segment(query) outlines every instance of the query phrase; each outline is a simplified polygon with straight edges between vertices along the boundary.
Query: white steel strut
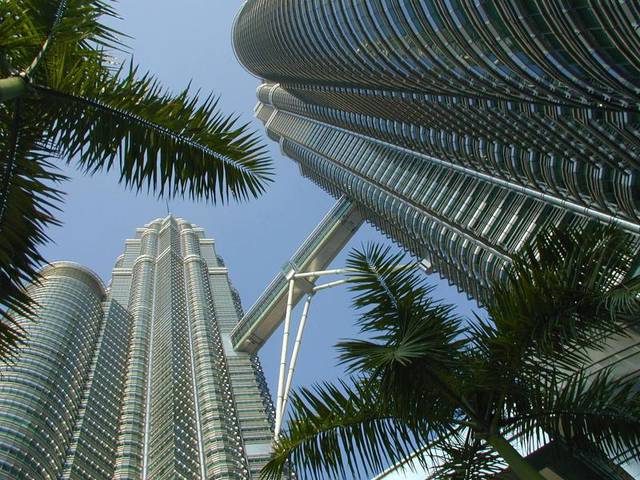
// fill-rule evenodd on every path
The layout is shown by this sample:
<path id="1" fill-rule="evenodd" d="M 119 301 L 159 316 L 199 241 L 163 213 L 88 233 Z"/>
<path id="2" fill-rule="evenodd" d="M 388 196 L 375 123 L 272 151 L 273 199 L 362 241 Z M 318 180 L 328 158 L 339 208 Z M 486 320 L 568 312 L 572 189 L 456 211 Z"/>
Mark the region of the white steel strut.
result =
<path id="1" fill-rule="evenodd" d="M 317 291 L 323 290 L 347 283 L 349 279 L 341 279 L 314 286 L 307 294 L 297 332 L 285 382 L 285 373 L 287 362 L 287 356 L 293 304 L 293 293 L 296 280 L 331 275 L 339 275 L 354 271 L 352 268 L 335 269 L 300 273 L 290 272 L 287 301 L 284 323 L 284 327 L 277 392 L 275 428 L 274 439 L 278 439 L 287 405 L 290 390 L 299 352 L 312 298 Z"/>
<path id="2" fill-rule="evenodd" d="M 289 280 L 287 300 L 284 323 L 284 328 L 278 381 L 274 438 L 277 442 L 281 430 L 282 422 L 286 410 L 289 394 L 299 352 L 312 298 L 316 292 L 348 283 L 349 279 L 345 278 L 328 282 L 308 288 L 306 298 L 296 336 L 285 382 L 286 360 L 287 356 L 293 304 L 293 294 L 296 280 L 304 280 L 312 278 L 315 282 L 315 278 L 330 275 L 342 275 L 358 270 L 347 268 L 296 273 L 293 269 L 287 276 Z M 423 262 L 417 266 L 428 272 L 430 266 Z M 408 265 L 401 265 L 396 268 L 402 269 L 407 268 Z"/>

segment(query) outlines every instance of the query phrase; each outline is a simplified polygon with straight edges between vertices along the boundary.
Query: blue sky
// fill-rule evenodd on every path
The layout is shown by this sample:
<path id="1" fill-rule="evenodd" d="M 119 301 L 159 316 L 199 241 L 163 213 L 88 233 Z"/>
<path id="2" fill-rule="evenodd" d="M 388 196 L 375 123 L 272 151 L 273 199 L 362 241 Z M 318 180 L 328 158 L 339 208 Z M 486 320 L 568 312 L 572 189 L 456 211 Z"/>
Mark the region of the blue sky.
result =
<path id="1" fill-rule="evenodd" d="M 254 129 L 262 132 L 262 125 L 253 118 L 255 91 L 259 81 L 248 74 L 235 60 L 231 46 L 231 25 L 241 2 L 229 0 L 190 0 L 179 4 L 163 0 L 138 0 L 118 3 L 117 8 L 124 19 L 115 26 L 133 37 L 129 42 L 135 59 L 143 68 L 153 71 L 167 87 L 175 91 L 184 87 L 189 81 L 205 93 L 213 92 L 222 96 L 221 105 L 225 111 L 238 113 L 245 122 L 253 122 Z M 241 293 L 246 311 L 275 274 L 335 201 L 309 181 L 299 175 L 297 165 L 281 155 L 277 147 L 263 135 L 269 146 L 276 171 L 276 181 L 261 198 L 247 203 L 221 206 L 177 200 L 170 201 L 171 212 L 205 228 L 208 236 L 216 239 L 216 249 L 225 259 L 232 281 Z M 71 169 L 64 170 L 72 179 L 61 187 L 68 193 L 60 218 L 64 223 L 63 227 L 50 229 L 49 234 L 54 241 L 42 250 L 48 260 L 72 260 L 91 268 L 107 281 L 116 258 L 124 250 L 124 239 L 133 237 L 135 229 L 156 218 L 166 215 L 166 202 L 145 194 L 138 195 L 118 185 L 116 175 L 98 174 L 92 177 L 82 175 Z M 308 385 L 316 381 L 332 380 L 342 375 L 342 369 L 336 366 L 333 344 L 339 339 L 355 335 L 349 296 L 345 289 L 337 288 L 318 295 L 314 300 L 294 383 Z M 271 389 L 275 391 L 281 334 L 277 331 L 260 353 Z M 433 274 L 432 281 L 438 284 L 436 295 L 460 306 L 460 314 L 468 314 L 474 305 Z M 364 226 L 333 265 L 342 266 L 348 249 L 368 241 L 388 242 L 373 228 Z"/>

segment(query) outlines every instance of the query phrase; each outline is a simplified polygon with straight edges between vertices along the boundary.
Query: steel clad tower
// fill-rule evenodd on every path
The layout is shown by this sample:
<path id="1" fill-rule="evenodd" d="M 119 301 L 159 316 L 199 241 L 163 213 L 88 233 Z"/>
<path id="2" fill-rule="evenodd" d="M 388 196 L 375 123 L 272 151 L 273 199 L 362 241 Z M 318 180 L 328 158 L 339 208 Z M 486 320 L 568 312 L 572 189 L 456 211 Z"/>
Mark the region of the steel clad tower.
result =
<path id="1" fill-rule="evenodd" d="M 205 238 L 203 229 L 170 216 L 155 220 L 138 230 L 135 238 L 126 241 L 125 252 L 117 260 L 108 289 L 95 274 L 76 264 L 60 261 L 45 267 L 41 284 L 29 288 L 38 305 L 38 322 L 24 322 L 28 339 L 14 363 L 0 368 L 0 479 L 150 479 L 254 479 L 270 453 L 273 411 L 267 387 L 257 357 L 232 351 L 229 335 L 242 313 L 239 295 L 230 282 L 222 259 L 216 255 L 214 241 Z"/>
<path id="2" fill-rule="evenodd" d="M 365 218 L 415 254 L 428 260 L 432 268 L 479 300 L 493 279 L 500 275 L 506 262 L 543 224 L 578 224 L 591 221 L 612 223 L 636 235 L 640 233 L 640 68 L 639 5 L 637 1 L 593 1 L 331 0 L 247 0 L 235 21 L 234 42 L 238 59 L 264 83 L 258 88 L 257 116 L 286 155 L 299 163 L 302 173 L 336 197 L 344 195 L 358 204 Z"/>

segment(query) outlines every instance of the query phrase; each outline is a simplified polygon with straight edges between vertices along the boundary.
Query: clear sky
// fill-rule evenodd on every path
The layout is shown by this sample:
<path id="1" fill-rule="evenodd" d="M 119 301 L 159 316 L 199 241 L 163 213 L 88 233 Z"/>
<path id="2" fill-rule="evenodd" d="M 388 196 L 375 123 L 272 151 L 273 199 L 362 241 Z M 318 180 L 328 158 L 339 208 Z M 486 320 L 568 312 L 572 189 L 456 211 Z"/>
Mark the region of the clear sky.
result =
<path id="1" fill-rule="evenodd" d="M 252 77 L 236 62 L 231 46 L 231 25 L 242 2 L 235 0 L 188 0 L 179 3 L 165 0 L 130 0 L 116 5 L 123 19 L 116 27 L 133 37 L 128 43 L 136 60 L 143 68 L 155 72 L 167 87 L 178 91 L 190 81 L 194 87 L 221 95 L 221 105 L 227 112 L 235 112 L 262 133 L 262 125 L 252 117 L 258 79 Z M 217 252 L 223 256 L 230 271 L 230 277 L 241 294 L 245 310 L 249 308 L 283 264 L 333 204 L 334 200 L 309 181 L 300 176 L 296 163 L 282 156 L 277 147 L 263 135 L 270 148 L 276 170 L 276 180 L 262 198 L 238 205 L 222 206 L 173 200 L 169 204 L 173 214 L 205 228 L 208 237 L 215 237 Z M 48 232 L 54 242 L 42 250 L 48 260 L 72 260 L 91 268 L 107 282 L 117 256 L 123 252 L 125 239 L 133 237 L 135 230 L 155 218 L 166 216 L 166 202 L 145 194 L 137 195 L 117 185 L 117 176 L 100 174 L 90 177 L 80 175 L 72 169 L 64 169 L 72 179 L 61 187 L 68 193 L 60 218 L 65 224 Z M 315 296 L 293 385 L 309 385 L 316 381 L 333 380 L 342 375 L 344 370 L 336 366 L 333 344 L 339 339 L 355 335 L 352 312 L 349 307 L 350 298 L 346 289 L 336 288 Z M 276 387 L 281 335 L 279 330 L 259 353 L 272 393 Z M 437 296 L 460 306 L 460 314 L 467 314 L 474 305 L 433 274 L 432 281 L 438 284 Z M 387 242 L 382 235 L 369 226 L 364 225 L 333 265 L 342 266 L 347 249 L 370 241 Z"/>

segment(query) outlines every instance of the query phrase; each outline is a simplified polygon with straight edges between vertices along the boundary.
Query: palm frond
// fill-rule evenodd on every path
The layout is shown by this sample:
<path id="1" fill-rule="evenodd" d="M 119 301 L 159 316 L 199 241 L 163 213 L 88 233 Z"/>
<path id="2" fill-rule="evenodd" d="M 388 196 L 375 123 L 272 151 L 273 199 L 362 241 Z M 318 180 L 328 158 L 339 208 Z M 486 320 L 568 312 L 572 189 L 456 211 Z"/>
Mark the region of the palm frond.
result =
<path id="1" fill-rule="evenodd" d="M 117 50 L 125 48 L 120 39 L 123 35 L 105 24 L 103 19 L 118 17 L 108 1 L 99 0 L 3 0 L 0 27 L 0 55 L 12 71 L 0 68 L 0 72 L 4 75 L 20 72 L 27 73 L 30 79 L 39 84 L 46 84 L 46 74 L 40 68 L 47 58 L 50 51 L 61 48 L 74 49 L 80 56 L 105 55 L 104 49 Z"/>
<path id="2" fill-rule="evenodd" d="M 37 278 L 37 270 L 44 260 L 38 252 L 38 247 L 48 239 L 44 231 L 48 226 L 56 223 L 50 211 L 55 209 L 61 195 L 53 186 L 64 178 L 46 159 L 54 153 L 48 145 L 42 143 L 42 133 L 46 123 L 35 107 L 28 100 L 11 103 L 0 105 L 0 150 L 1 154 L 0 221 L 0 358 L 6 359 L 7 354 L 16 346 L 22 335 L 22 328 L 16 323 L 15 315 L 31 317 L 33 313 L 33 303 L 24 288 L 26 284 Z"/>
<path id="3" fill-rule="evenodd" d="M 454 432 L 435 442 L 431 448 L 432 454 L 435 458 L 434 466 L 429 471 L 431 479 L 466 480 L 484 480 L 495 479 L 497 475 L 505 470 L 507 465 L 493 449 L 481 439 L 476 438 L 469 429 Z"/>
<path id="4" fill-rule="evenodd" d="M 105 24 L 104 19 L 119 19 L 120 17 L 112 6 L 114 2 L 102 0 L 49 0 L 45 2 L 41 0 L 30 0 L 31 5 L 36 4 L 41 13 L 38 20 L 49 27 L 49 35 L 59 45 L 65 45 L 69 43 L 73 43 L 86 50 L 118 49 L 125 46 L 121 42 L 122 33 Z M 47 10 L 42 9 L 42 3 L 47 5 Z"/>
<path id="5" fill-rule="evenodd" d="M 639 247 L 623 232 L 605 226 L 591 225 L 583 229 L 571 228 L 564 230 L 553 229 L 541 232 L 533 243 L 516 257 L 506 279 L 494 284 L 492 300 L 486 307 L 497 331 L 494 339 L 486 338 L 490 343 L 494 358 L 500 358 L 504 367 L 516 371 L 531 359 L 533 368 L 546 363 L 556 363 L 568 370 L 577 369 L 589 361 L 589 351 L 605 348 L 607 339 L 620 335 L 625 335 L 630 321 L 640 316 L 640 281 L 631 277 L 630 272 Z"/>
<path id="6" fill-rule="evenodd" d="M 367 322 L 373 317 L 372 310 L 375 310 L 375 321 L 381 325 L 382 317 L 390 318 L 395 315 L 395 321 L 389 322 L 385 328 L 380 328 L 375 334 L 366 328 L 362 332 L 370 332 L 369 339 L 341 341 L 337 345 L 340 361 L 346 364 L 352 372 L 368 372 L 377 371 L 393 365 L 406 366 L 418 360 L 448 368 L 456 362 L 457 356 L 466 342 L 460 337 L 464 331 L 458 318 L 452 314 L 450 306 L 432 302 L 430 298 L 417 298 L 412 296 L 408 298 L 399 298 L 396 303 L 396 309 L 384 313 L 378 304 L 364 314 L 368 319 L 359 318 L 361 323 Z"/>
<path id="7" fill-rule="evenodd" d="M 16 70 L 27 65 L 28 52 L 33 51 L 41 40 L 41 36 L 33 22 L 29 13 L 21 0 L 5 0 L 2 5 L 2 9 L 0 25 L 0 56 L 2 56 L 2 65 L 0 68 L 0 73 L 4 76 L 11 74 L 8 67 L 14 67 Z"/>
<path id="8" fill-rule="evenodd" d="M 246 125 L 239 125 L 233 116 L 225 116 L 217 109 L 218 103 L 214 97 L 207 97 L 201 102 L 197 94 L 192 95 L 188 88 L 176 95 L 172 95 L 162 89 L 155 78 L 146 73 L 138 78 L 136 67 L 131 66 L 128 72 L 109 76 L 85 59 L 77 64 L 64 68 L 58 63 L 59 73 L 51 71 L 49 76 L 54 88 L 36 87 L 38 92 L 48 104 L 59 112 L 58 119 L 50 133 L 63 153 L 70 158 L 76 156 L 82 168 L 89 172 L 118 168 L 123 183 L 138 190 L 147 189 L 163 194 L 184 196 L 224 202 L 230 199 L 241 200 L 257 196 L 263 192 L 266 184 L 272 179 L 271 165 L 257 137 L 249 132 Z"/>
<path id="9" fill-rule="evenodd" d="M 350 290 L 358 295 L 354 296 L 353 305 L 356 309 L 366 308 L 372 304 L 393 308 L 400 297 L 409 295 L 416 291 L 420 291 L 427 295 L 432 292 L 432 288 L 426 286 L 425 279 L 415 275 L 414 269 L 416 264 L 412 262 L 407 263 L 405 255 L 400 252 L 391 255 L 391 247 L 374 244 L 368 244 L 361 250 L 353 250 L 349 255 L 346 262 L 346 267 L 355 271 L 348 274 L 351 282 Z M 363 324 L 364 328 L 376 328 L 375 324 Z"/>
<path id="10" fill-rule="evenodd" d="M 529 393 L 529 405 L 525 411 L 521 408 L 511 409 L 505 421 L 505 426 L 524 439 L 539 444 L 546 433 L 560 440 L 571 448 L 582 449 L 590 449 L 596 446 L 610 457 L 627 458 L 640 457 L 640 392 L 637 387 L 637 378 L 614 378 L 610 370 L 604 370 L 589 376 L 584 370 L 559 383 L 558 378 L 545 373 L 538 375 L 537 382 L 530 378 Z"/>
<path id="11" fill-rule="evenodd" d="M 452 314 L 453 307 L 434 301 L 432 297 L 433 287 L 428 285 L 426 276 L 417 267 L 417 263 L 408 261 L 403 253 L 392 254 L 389 246 L 370 244 L 361 250 L 355 249 L 350 253 L 345 264 L 351 270 L 348 274 L 350 291 L 354 293 L 353 305 L 360 313 L 357 323 L 363 333 L 371 331 L 402 335 L 409 332 L 415 332 L 417 323 L 433 321 L 441 324 L 445 339 L 450 339 L 460 327 L 460 320 Z"/>
<path id="12" fill-rule="evenodd" d="M 414 264 L 407 264 L 402 254 L 391 254 L 389 249 L 370 244 L 362 251 L 355 250 L 350 254 L 347 264 L 352 270 L 350 274 L 350 289 L 357 293 L 353 304 L 362 312 L 356 322 L 367 339 L 343 341 L 337 344 L 340 361 L 345 364 L 350 372 L 364 374 L 380 381 L 381 397 L 385 402 L 396 402 L 397 412 L 408 412 L 425 405 L 434 411 L 441 408 L 452 416 L 452 404 L 460 403 L 461 399 L 456 389 L 461 367 L 460 357 L 465 349 L 466 341 L 460 319 L 452 314 L 452 307 L 435 302 L 430 295 L 432 288 L 427 285 L 425 275 L 416 269 Z M 443 392 L 450 403 L 436 401 Z"/>
<path id="13" fill-rule="evenodd" d="M 39 41 L 31 53 L 28 65 L 24 60 L 20 66 L 21 70 L 37 83 L 45 84 L 39 70 L 51 51 L 62 49 L 72 49 L 86 57 L 96 55 L 103 57 L 105 48 L 110 49 L 121 49 L 123 45 L 120 38 L 124 35 L 103 23 L 104 18 L 119 18 L 108 1 L 100 0 L 22 0 L 18 2 L 40 36 Z"/>
<path id="14" fill-rule="evenodd" d="M 292 401 L 292 414 L 287 429 L 277 442 L 272 458 L 262 471 L 263 478 L 279 480 L 288 461 L 299 476 L 315 478 L 345 478 L 348 472 L 354 478 L 381 472 L 388 466 L 402 460 L 427 441 L 420 432 L 427 429 L 414 430 L 391 414 L 377 396 L 376 388 L 365 381 L 357 381 L 350 385 L 341 381 L 338 386 L 329 384 L 318 385 L 313 389 L 302 389 L 294 394 Z"/>

